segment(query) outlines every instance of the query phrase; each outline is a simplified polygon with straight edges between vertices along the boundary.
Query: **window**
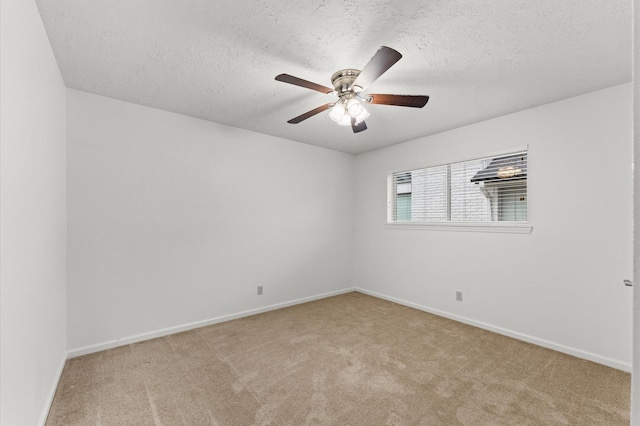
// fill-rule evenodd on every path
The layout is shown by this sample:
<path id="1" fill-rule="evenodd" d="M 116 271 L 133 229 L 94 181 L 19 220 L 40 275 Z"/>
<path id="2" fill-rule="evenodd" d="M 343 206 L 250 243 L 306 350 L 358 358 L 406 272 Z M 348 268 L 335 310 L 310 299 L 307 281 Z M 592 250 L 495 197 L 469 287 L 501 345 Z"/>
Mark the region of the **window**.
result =
<path id="1" fill-rule="evenodd" d="M 509 154 L 392 173 L 389 175 L 388 214 L 388 222 L 392 224 L 469 223 L 479 223 L 496 222 L 515 224 L 527 222 L 527 150 Z"/>
<path id="2" fill-rule="evenodd" d="M 396 210 L 396 216 L 399 221 L 411 221 L 411 189 L 412 187 L 411 172 L 401 173 L 396 177 L 396 202 L 395 206 Z"/>

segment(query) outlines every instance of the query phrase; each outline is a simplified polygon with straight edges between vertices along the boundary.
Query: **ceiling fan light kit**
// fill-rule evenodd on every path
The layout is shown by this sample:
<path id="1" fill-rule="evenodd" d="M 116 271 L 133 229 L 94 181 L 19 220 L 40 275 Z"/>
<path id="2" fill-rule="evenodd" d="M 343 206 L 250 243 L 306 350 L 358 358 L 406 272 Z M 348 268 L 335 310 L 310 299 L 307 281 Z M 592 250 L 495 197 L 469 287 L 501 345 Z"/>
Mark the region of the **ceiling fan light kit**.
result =
<path id="1" fill-rule="evenodd" d="M 339 99 L 331 109 L 329 117 L 338 124 L 346 126 L 351 125 L 352 119 L 354 119 L 356 124 L 359 124 L 371 115 L 357 99 L 352 98 L 347 101 L 343 98 Z"/>
<path id="2" fill-rule="evenodd" d="M 370 115 L 362 103 L 390 105 L 421 108 L 428 102 L 429 96 L 413 95 L 373 94 L 364 96 L 360 94 L 401 58 L 401 54 L 395 50 L 382 45 L 362 71 L 350 68 L 338 71 L 332 75 L 331 80 L 334 89 L 286 74 L 279 74 L 275 79 L 279 81 L 318 91 L 322 93 L 337 95 L 339 99 L 335 102 L 323 105 L 305 113 L 288 121 L 288 123 L 297 124 L 321 112 L 331 109 L 329 117 L 339 125 L 350 126 L 355 134 L 367 129 L 365 121 Z"/>

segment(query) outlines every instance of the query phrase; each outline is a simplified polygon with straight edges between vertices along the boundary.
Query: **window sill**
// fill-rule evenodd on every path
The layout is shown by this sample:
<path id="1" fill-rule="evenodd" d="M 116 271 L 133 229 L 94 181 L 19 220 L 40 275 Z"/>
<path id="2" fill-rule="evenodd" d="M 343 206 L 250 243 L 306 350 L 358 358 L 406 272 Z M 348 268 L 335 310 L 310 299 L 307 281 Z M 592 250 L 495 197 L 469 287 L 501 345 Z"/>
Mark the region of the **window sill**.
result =
<path id="1" fill-rule="evenodd" d="M 385 223 L 385 229 L 402 230 L 410 230 L 449 231 L 476 232 L 503 233 L 514 233 L 529 234 L 532 232 L 533 226 L 523 223 L 501 223 L 497 222 L 481 223 L 474 222 L 470 223 L 458 222 L 454 223 L 448 222 L 420 223 Z"/>

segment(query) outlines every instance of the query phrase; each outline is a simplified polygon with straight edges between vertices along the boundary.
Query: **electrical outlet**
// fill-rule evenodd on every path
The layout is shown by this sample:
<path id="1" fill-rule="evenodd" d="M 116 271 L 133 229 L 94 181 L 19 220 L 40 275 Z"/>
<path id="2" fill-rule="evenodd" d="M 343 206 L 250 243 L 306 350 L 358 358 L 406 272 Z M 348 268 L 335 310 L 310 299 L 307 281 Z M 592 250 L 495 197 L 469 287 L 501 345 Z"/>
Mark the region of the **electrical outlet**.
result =
<path id="1" fill-rule="evenodd" d="M 462 292 L 460 291 L 456 291 L 456 301 L 460 301 L 464 300 L 462 298 Z"/>
<path id="2" fill-rule="evenodd" d="M 257 286 L 257 295 L 262 295 L 263 293 L 263 286 Z"/>

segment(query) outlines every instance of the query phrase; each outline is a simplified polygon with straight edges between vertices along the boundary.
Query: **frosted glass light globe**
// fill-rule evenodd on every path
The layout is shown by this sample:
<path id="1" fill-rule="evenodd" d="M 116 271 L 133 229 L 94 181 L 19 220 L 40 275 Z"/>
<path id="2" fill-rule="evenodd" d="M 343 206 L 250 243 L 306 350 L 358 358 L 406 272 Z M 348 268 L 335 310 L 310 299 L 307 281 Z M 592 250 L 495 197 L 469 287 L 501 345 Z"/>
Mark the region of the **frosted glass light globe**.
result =
<path id="1" fill-rule="evenodd" d="M 336 102 L 329 115 L 332 120 L 339 123 L 343 118 L 345 115 L 345 109 L 344 105 L 341 101 L 337 101 L 339 102 Z"/>
<path id="2" fill-rule="evenodd" d="M 357 99 L 353 98 L 349 100 L 347 104 L 347 108 L 348 112 L 351 117 L 358 117 L 361 113 L 363 109 L 364 109 L 362 105 Z"/>

